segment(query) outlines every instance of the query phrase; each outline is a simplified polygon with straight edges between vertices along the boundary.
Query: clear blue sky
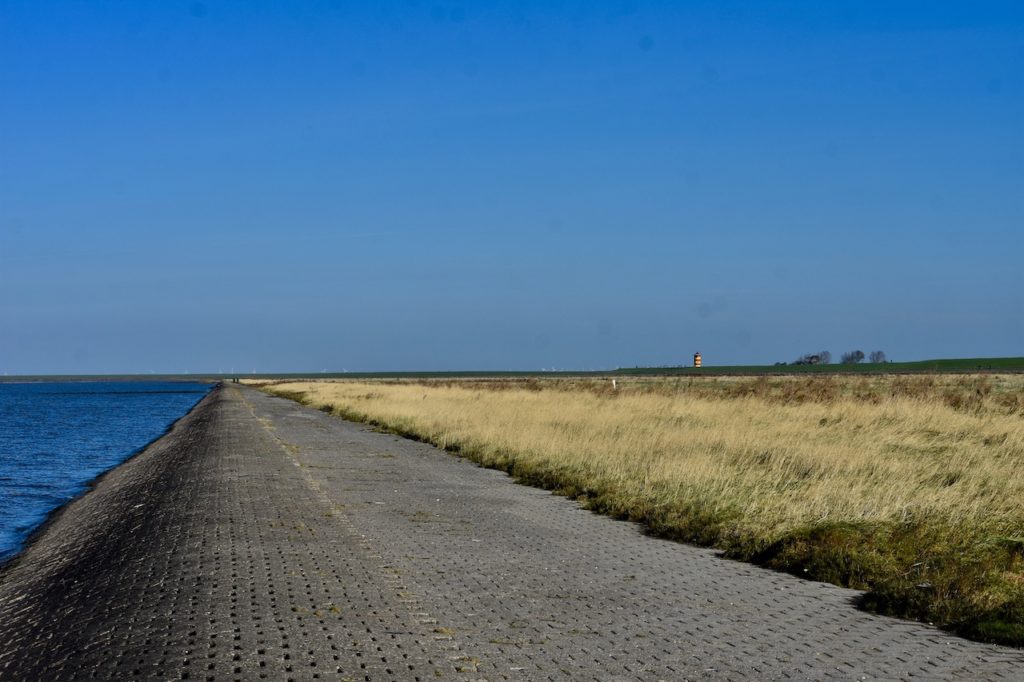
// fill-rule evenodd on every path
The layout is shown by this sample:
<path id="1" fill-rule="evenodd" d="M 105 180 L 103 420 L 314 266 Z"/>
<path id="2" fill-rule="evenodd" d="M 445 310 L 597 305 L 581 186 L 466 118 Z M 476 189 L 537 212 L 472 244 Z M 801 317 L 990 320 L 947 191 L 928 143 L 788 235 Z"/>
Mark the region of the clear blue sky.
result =
<path id="1" fill-rule="evenodd" d="M 891 358 L 1024 355 L 1024 7 L 1018 1 L 595 2 L 174 2 L 0 0 L 0 373 L 535 368 L 579 369 L 688 362 L 695 349 L 711 364 L 776 362 L 810 351 L 886 350 Z"/>

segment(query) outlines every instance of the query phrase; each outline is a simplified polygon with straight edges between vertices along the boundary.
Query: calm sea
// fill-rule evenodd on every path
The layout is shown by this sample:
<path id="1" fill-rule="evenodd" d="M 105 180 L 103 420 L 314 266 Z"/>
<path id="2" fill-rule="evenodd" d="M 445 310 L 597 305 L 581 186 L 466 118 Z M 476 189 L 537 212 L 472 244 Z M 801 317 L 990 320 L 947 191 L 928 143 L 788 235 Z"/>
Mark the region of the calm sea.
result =
<path id="1" fill-rule="evenodd" d="M 15 553 L 33 529 L 39 525 L 50 511 L 84 491 L 89 480 L 120 463 L 159 436 L 175 421 L 191 409 L 212 387 L 207 384 L 171 382 L 70 382 L 66 383 L 0 383 L 0 561 Z"/>

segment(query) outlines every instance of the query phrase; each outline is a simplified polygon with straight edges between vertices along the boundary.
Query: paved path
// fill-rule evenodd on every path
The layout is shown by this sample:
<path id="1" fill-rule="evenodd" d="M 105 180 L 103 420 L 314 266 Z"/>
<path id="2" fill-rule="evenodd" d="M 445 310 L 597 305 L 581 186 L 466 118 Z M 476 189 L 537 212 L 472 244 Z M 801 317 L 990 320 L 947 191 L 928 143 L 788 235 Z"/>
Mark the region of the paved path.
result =
<path id="1" fill-rule="evenodd" d="M 0 679 L 383 680 L 495 680 L 876 679 L 1022 679 L 1024 652 L 964 641 L 929 627 L 861 613 L 849 604 L 856 593 L 717 558 L 715 552 L 645 537 L 635 526 L 590 514 L 569 502 L 426 446 L 382 434 L 247 388 L 228 386 L 212 394 L 165 438 L 103 479 L 95 489 L 66 508 L 0 576 Z"/>

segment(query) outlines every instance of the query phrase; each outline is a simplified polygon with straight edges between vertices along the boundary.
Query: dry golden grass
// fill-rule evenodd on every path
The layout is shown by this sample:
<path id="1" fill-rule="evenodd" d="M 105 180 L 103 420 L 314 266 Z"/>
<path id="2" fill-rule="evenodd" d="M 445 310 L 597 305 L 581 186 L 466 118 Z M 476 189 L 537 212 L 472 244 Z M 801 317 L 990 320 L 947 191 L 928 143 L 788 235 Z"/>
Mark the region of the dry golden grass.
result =
<path id="1" fill-rule="evenodd" d="M 1021 377 L 924 377 L 619 380 L 615 391 L 608 380 L 503 380 L 390 382 L 293 382 L 266 386 L 267 390 L 455 450 L 487 466 L 505 469 L 522 479 L 572 495 L 599 511 L 644 522 L 658 534 L 720 546 L 732 555 L 871 591 L 868 600 L 875 608 L 943 623 L 982 638 L 1020 642 L 1024 633 L 1024 416 Z"/>

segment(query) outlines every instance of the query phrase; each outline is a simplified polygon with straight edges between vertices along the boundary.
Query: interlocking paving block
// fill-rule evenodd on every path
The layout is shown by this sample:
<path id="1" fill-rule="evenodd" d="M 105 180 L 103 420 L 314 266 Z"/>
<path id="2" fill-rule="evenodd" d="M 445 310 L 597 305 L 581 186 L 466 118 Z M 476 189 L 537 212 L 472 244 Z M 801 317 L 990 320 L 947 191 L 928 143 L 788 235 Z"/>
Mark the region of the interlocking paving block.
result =
<path id="1" fill-rule="evenodd" d="M 429 446 L 388 435 L 234 384 L 216 390 L 165 437 L 100 480 L 95 489 L 64 508 L 0 574 L 0 680 L 188 679 L 193 680 L 565 680 L 816 679 L 1021 679 L 1024 652 L 962 640 L 927 626 L 867 614 L 852 607 L 854 592 L 722 559 L 710 550 L 649 538 L 635 526 L 594 515 L 551 493 L 513 484 L 506 475 L 481 468 Z"/>

